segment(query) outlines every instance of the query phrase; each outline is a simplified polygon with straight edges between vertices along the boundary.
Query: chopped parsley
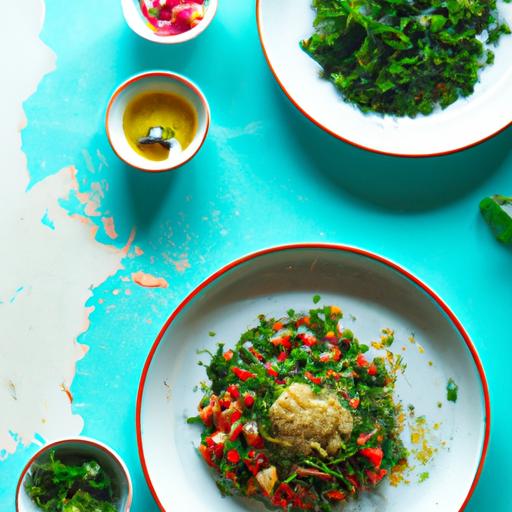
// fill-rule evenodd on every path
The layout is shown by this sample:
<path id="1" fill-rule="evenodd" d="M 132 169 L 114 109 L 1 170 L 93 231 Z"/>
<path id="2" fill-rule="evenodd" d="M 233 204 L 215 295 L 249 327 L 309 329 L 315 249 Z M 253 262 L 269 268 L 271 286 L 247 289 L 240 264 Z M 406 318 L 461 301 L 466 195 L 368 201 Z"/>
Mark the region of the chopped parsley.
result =
<path id="1" fill-rule="evenodd" d="M 446 386 L 447 394 L 447 400 L 455 403 L 457 401 L 458 397 L 458 387 L 457 385 L 451 377 L 448 381 L 447 388 Z"/>
<path id="2" fill-rule="evenodd" d="M 88 460 L 81 463 L 66 463 L 56 457 L 55 451 L 51 451 L 48 463 L 33 463 L 25 485 L 26 492 L 39 509 L 46 512 L 117 512 L 116 504 L 117 498 L 113 483 L 107 472 L 94 460 Z"/>
<path id="3" fill-rule="evenodd" d="M 494 60 L 493 46 L 497 45 L 501 37 L 511 32 L 509 27 L 501 21 L 497 9 L 497 0 L 320 0 L 313 0 L 316 17 L 314 24 L 315 32 L 310 38 L 301 42 L 302 48 L 323 67 L 323 76 L 332 82 L 346 101 L 355 105 L 364 112 L 414 117 L 419 114 L 430 115 L 437 107 L 446 108 L 458 99 L 472 94 L 482 68 L 492 64 Z"/>

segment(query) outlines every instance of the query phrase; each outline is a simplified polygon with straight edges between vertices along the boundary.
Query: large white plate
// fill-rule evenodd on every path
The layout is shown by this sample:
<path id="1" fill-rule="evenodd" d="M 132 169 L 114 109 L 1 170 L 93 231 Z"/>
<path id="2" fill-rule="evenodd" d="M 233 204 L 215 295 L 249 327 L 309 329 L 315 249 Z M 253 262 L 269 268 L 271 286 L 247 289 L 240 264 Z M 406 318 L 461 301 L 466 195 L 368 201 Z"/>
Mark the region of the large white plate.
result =
<path id="1" fill-rule="evenodd" d="M 412 483 L 394 488 L 385 483 L 376 493 L 366 493 L 361 501 L 345 509 L 369 512 L 455 512 L 463 509 L 476 484 L 486 453 L 489 428 L 489 405 L 486 381 L 475 349 L 461 325 L 443 302 L 422 283 L 400 267 L 375 255 L 353 248 L 323 245 L 302 245 L 275 248 L 245 257 L 220 270 L 189 295 L 165 324 L 148 357 L 140 384 L 137 405 L 137 423 L 139 450 L 144 471 L 151 490 L 161 509 L 176 512 L 204 511 L 221 512 L 263 511 L 262 505 L 245 499 L 222 498 L 206 465 L 197 454 L 200 428 L 186 423 L 186 418 L 195 415 L 200 393 L 193 388 L 206 377 L 197 351 L 205 348 L 214 349 L 218 340 L 233 346 L 241 333 L 254 324 L 259 313 L 281 316 L 291 307 L 299 311 L 311 308 L 313 294 L 320 293 L 323 303 L 339 305 L 346 314 L 346 321 L 363 343 L 378 339 L 381 328 L 395 328 L 397 340 L 393 349 L 404 354 L 408 369 L 397 385 L 397 395 L 404 405 L 414 404 L 418 415 L 425 415 L 430 424 L 440 422 L 439 430 L 430 432 L 432 444 L 440 450 L 427 466 L 419 465 L 410 477 Z M 457 404 L 446 402 L 446 383 L 451 376 L 460 387 Z M 425 350 L 425 354 L 408 341 L 411 332 Z M 430 479 L 418 484 L 418 473 L 430 472 Z M 210 331 L 217 333 L 215 339 L 209 336 Z M 405 431 L 404 442 L 410 443 Z"/>
<path id="2" fill-rule="evenodd" d="M 311 6 L 312 0 L 257 0 L 257 16 L 261 43 L 272 72 L 283 90 L 292 102 L 306 117 L 331 134 L 354 145 L 376 152 L 401 156 L 431 156 L 455 152 L 477 144 L 495 135 L 512 123 L 512 36 L 504 37 L 495 52 L 496 56 L 495 63 L 484 70 L 472 96 L 458 101 L 445 110 L 412 119 L 361 113 L 357 108 L 344 102 L 330 81 L 320 78 L 320 66 L 300 48 L 299 41 L 309 37 L 313 31 L 314 12 Z M 512 5 L 498 0 L 499 10 L 512 27 Z"/>

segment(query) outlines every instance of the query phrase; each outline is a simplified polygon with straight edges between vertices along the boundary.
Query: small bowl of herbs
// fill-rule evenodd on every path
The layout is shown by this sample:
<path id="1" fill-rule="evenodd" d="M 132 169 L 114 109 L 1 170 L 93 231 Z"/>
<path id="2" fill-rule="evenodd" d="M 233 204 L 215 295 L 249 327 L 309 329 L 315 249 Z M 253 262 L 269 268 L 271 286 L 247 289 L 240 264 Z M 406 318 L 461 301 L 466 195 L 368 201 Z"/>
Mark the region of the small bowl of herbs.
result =
<path id="1" fill-rule="evenodd" d="M 118 454 L 104 444 L 88 438 L 72 438 L 54 442 L 44 447 L 33 456 L 24 468 L 18 483 L 16 498 L 16 512 L 129 512 L 132 500 L 132 484 L 128 469 Z"/>

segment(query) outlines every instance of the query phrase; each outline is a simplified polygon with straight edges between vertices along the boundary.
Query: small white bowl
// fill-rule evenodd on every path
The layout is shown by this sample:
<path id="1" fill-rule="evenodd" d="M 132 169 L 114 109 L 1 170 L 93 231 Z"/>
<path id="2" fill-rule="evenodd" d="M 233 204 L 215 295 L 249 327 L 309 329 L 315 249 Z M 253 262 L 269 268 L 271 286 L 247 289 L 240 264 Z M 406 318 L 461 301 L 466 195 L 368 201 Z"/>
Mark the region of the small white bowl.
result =
<path id="1" fill-rule="evenodd" d="M 176 35 L 158 35 L 151 27 L 149 23 L 144 17 L 141 11 L 139 0 L 121 0 L 122 9 L 126 22 L 132 30 L 140 36 L 150 41 L 162 44 L 176 44 L 188 41 L 195 38 L 207 28 L 213 19 L 216 13 L 218 5 L 218 0 L 209 0 L 203 20 L 195 27 L 183 33 Z"/>
<path id="2" fill-rule="evenodd" d="M 45 446 L 34 455 L 25 466 L 19 479 L 16 494 L 16 512 L 41 512 L 26 492 L 25 485 L 29 472 L 35 462 L 46 462 L 50 456 L 50 452 L 54 450 L 57 456 L 76 455 L 85 458 L 94 458 L 108 473 L 111 478 L 117 484 L 119 495 L 117 506 L 118 512 L 130 512 L 133 492 L 131 478 L 128 469 L 118 454 L 113 450 L 102 443 L 85 437 L 69 438 L 53 442 Z"/>
<path id="3" fill-rule="evenodd" d="M 199 88 L 190 81 L 182 76 L 174 73 L 162 71 L 155 71 L 142 73 L 131 78 L 118 87 L 109 101 L 106 114 L 106 130 L 109 141 L 116 155 L 127 164 L 140 170 L 150 172 L 162 172 L 171 170 L 181 166 L 194 157 L 204 143 L 208 132 L 210 121 L 210 110 L 207 100 Z M 127 141 L 123 126 L 123 117 L 127 106 L 134 97 L 147 92 L 165 92 L 172 93 L 185 99 L 193 106 L 197 113 L 198 125 L 196 135 L 190 144 L 185 150 L 178 154 L 171 152 L 168 159 L 161 161 L 153 161 L 145 158 L 134 150 Z"/>

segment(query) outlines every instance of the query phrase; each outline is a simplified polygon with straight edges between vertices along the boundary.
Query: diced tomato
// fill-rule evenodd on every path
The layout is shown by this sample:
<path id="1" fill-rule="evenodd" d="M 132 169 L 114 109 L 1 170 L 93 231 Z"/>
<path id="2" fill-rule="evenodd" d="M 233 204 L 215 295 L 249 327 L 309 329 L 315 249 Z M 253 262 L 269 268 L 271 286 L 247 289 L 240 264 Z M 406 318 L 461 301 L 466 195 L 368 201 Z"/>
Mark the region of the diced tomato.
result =
<path id="1" fill-rule="evenodd" d="M 199 411 L 199 415 L 205 426 L 210 427 L 213 425 L 213 409 L 211 405 L 208 405 Z"/>
<path id="2" fill-rule="evenodd" d="M 321 353 L 319 360 L 323 363 L 329 362 L 331 358 L 331 355 L 328 353 L 323 353 L 322 355 Z"/>
<path id="3" fill-rule="evenodd" d="M 378 448 L 363 448 L 358 452 L 365 457 L 373 464 L 376 469 L 379 469 L 381 465 L 383 457 L 383 452 L 381 448 L 377 447 Z"/>
<path id="4" fill-rule="evenodd" d="M 360 403 L 360 399 L 356 397 L 349 400 L 349 402 L 350 407 L 354 408 L 352 409 L 356 409 L 359 407 Z"/>
<path id="5" fill-rule="evenodd" d="M 254 455 L 250 458 L 247 458 L 243 460 L 244 463 L 248 469 L 254 476 L 259 473 L 263 466 L 267 464 L 268 460 L 265 455 L 260 453 L 261 454 Z"/>
<path id="6" fill-rule="evenodd" d="M 278 321 L 274 323 L 273 328 L 274 331 L 278 331 L 282 329 L 283 329 L 284 326 L 283 323 Z"/>
<path id="7" fill-rule="evenodd" d="M 254 347 L 251 347 L 248 349 L 250 353 L 260 361 L 263 361 L 264 359 L 263 355 L 258 352 Z"/>
<path id="8" fill-rule="evenodd" d="M 278 377 L 279 375 L 279 374 L 271 365 L 271 363 L 267 363 L 266 362 L 265 367 L 267 371 L 267 374 L 273 377 Z"/>
<path id="9" fill-rule="evenodd" d="M 285 349 L 290 350 L 291 348 L 290 336 L 282 336 L 274 338 L 271 339 L 271 343 L 275 346 L 281 346 Z"/>
<path id="10" fill-rule="evenodd" d="M 234 356 L 234 352 L 231 350 L 227 350 L 229 351 L 225 352 L 223 356 L 226 361 L 230 361 L 233 357 Z"/>
<path id="11" fill-rule="evenodd" d="M 281 352 L 277 358 L 277 359 L 279 362 L 283 362 L 288 358 L 288 354 L 285 352 Z"/>
<path id="12" fill-rule="evenodd" d="M 246 407 L 251 408 L 254 404 L 255 400 L 253 396 L 249 394 L 246 394 L 244 398 L 244 403 Z"/>
<path id="13" fill-rule="evenodd" d="M 218 466 L 213 462 L 212 458 L 212 454 L 210 450 L 205 445 L 201 444 L 199 446 L 199 451 L 206 463 L 210 466 L 218 469 Z"/>
<path id="14" fill-rule="evenodd" d="M 342 353 L 340 349 L 339 348 L 335 346 L 332 350 L 332 357 L 333 361 L 337 362 L 340 361 Z"/>
<path id="15" fill-rule="evenodd" d="M 357 365 L 360 367 L 364 368 L 369 366 L 369 362 L 366 359 L 364 355 L 360 353 L 357 357 L 356 360 Z"/>
<path id="16" fill-rule="evenodd" d="M 285 483 L 281 483 L 275 492 L 272 499 L 272 504 L 277 507 L 281 507 L 285 510 L 287 508 L 289 503 L 295 496 L 294 492 L 289 485 Z"/>
<path id="17" fill-rule="evenodd" d="M 237 478 L 236 473 L 235 473 L 231 471 L 227 471 L 225 474 L 225 477 L 234 482 L 238 481 L 237 480 Z"/>
<path id="18" fill-rule="evenodd" d="M 247 483 L 247 489 L 246 487 L 245 493 L 247 496 L 251 496 L 257 493 L 258 489 L 258 486 L 256 485 L 256 481 L 254 477 L 250 477 Z"/>
<path id="19" fill-rule="evenodd" d="M 356 476 L 352 475 L 345 475 L 346 479 L 352 484 L 354 488 L 351 492 L 355 493 L 355 490 L 359 489 L 361 485 Z"/>
<path id="20" fill-rule="evenodd" d="M 230 436 L 229 438 L 231 442 L 232 442 L 236 441 L 242 432 L 243 430 L 243 424 L 241 423 L 237 423 L 239 424 L 234 424 L 231 430 Z"/>
<path id="21" fill-rule="evenodd" d="M 237 409 L 235 409 L 232 414 L 230 419 L 231 423 L 232 425 L 242 417 L 242 412 Z"/>
<path id="22" fill-rule="evenodd" d="M 307 371 L 304 374 L 306 378 L 312 382 L 313 383 L 318 385 L 322 383 L 322 378 L 318 377 L 315 377 L 311 372 Z"/>
<path id="23" fill-rule="evenodd" d="M 359 446 L 363 446 L 364 445 L 374 436 L 377 431 L 378 430 L 375 430 L 367 434 L 363 433 L 362 433 L 358 436 L 357 443 Z"/>
<path id="24" fill-rule="evenodd" d="M 255 378 L 256 376 L 257 375 L 249 371 L 241 369 L 237 367 L 232 367 L 231 369 L 234 374 L 242 381 L 246 381 L 251 378 Z"/>
<path id="25" fill-rule="evenodd" d="M 328 369 L 326 373 L 327 377 L 331 377 L 335 379 L 335 380 L 339 380 L 340 378 L 340 374 L 331 369 Z"/>
<path id="26" fill-rule="evenodd" d="M 219 399 L 219 403 L 221 408 L 224 409 L 229 409 L 231 405 L 231 399 L 229 398 L 224 397 L 221 399 Z"/>
<path id="27" fill-rule="evenodd" d="M 238 386 L 232 384 L 227 387 L 227 391 L 231 396 L 231 397 L 235 399 L 239 398 L 240 394 Z"/>
<path id="28" fill-rule="evenodd" d="M 324 496 L 328 499 L 332 501 L 342 501 L 346 499 L 346 495 L 342 492 L 338 490 L 330 490 L 325 493 Z"/>
<path id="29" fill-rule="evenodd" d="M 368 477 L 368 480 L 374 485 L 378 484 L 387 473 L 387 470 L 382 468 L 376 472 L 370 471 L 372 470 L 367 470 L 366 473 Z"/>
<path id="30" fill-rule="evenodd" d="M 310 347 L 315 346 L 318 340 L 314 335 L 306 333 L 301 333 L 297 335 L 297 338 L 301 340 L 304 346 L 305 345 Z"/>
<path id="31" fill-rule="evenodd" d="M 296 321 L 296 326 L 298 327 L 302 325 L 306 325 L 309 326 L 310 324 L 310 318 L 307 316 L 300 318 Z"/>
<path id="32" fill-rule="evenodd" d="M 375 364 L 373 363 L 371 363 L 368 369 L 368 374 L 371 376 L 375 376 L 378 374 L 378 370 Z"/>
<path id="33" fill-rule="evenodd" d="M 240 462 L 240 455 L 237 450 L 233 449 L 232 449 L 228 451 L 226 457 L 229 462 L 233 464 L 238 464 L 236 463 Z"/>

